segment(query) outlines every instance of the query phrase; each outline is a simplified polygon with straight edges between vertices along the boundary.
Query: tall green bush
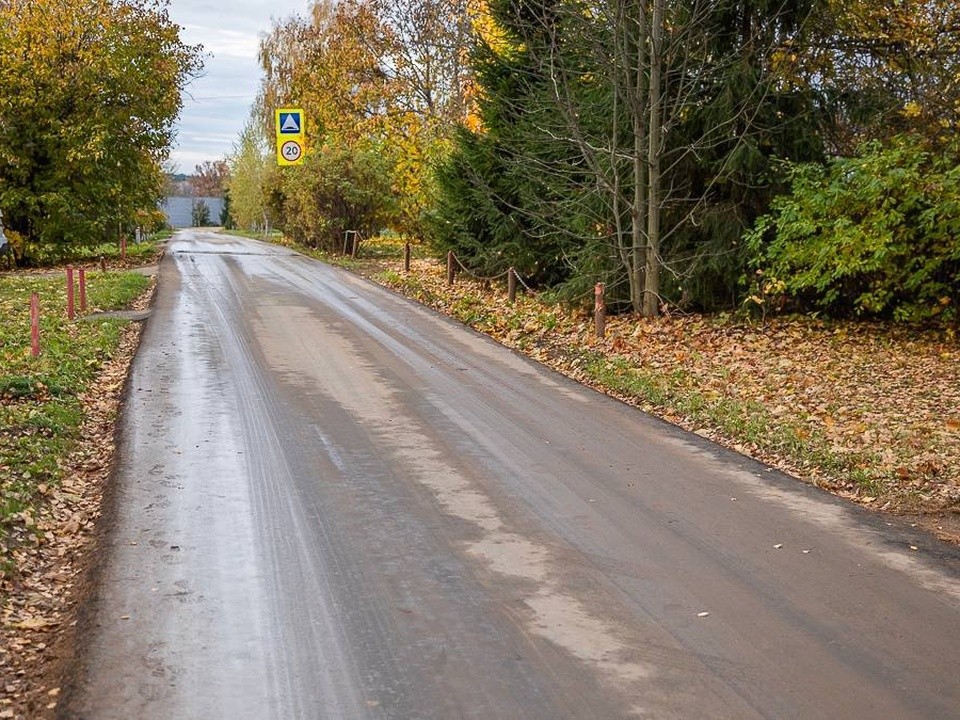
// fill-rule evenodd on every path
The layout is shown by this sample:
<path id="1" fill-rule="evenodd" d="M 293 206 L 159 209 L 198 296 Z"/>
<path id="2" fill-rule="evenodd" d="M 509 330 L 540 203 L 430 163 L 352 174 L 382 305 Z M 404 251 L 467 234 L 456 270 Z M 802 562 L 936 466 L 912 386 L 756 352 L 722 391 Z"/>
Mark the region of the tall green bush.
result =
<path id="1" fill-rule="evenodd" d="M 273 214 L 282 230 L 298 240 L 323 250 L 336 251 L 343 248 L 344 231 L 357 230 L 364 236 L 374 235 L 389 224 L 395 205 L 391 187 L 391 168 L 383 153 L 373 149 L 360 149 L 334 143 L 328 143 L 308 154 L 302 166 L 280 169 L 271 176 L 275 186 L 271 194 Z"/>
<path id="2" fill-rule="evenodd" d="M 836 315 L 877 316 L 913 321 L 938 317 L 957 320 L 960 284 L 960 148 L 937 152 L 929 151 L 919 138 L 901 135 L 885 145 L 873 141 L 862 146 L 856 157 L 835 159 L 827 165 L 801 164 L 788 167 L 792 193 L 774 199 L 771 213 L 760 218 L 746 238 L 767 288 L 776 286 L 802 307 L 818 307 Z"/>
<path id="3" fill-rule="evenodd" d="M 204 200 L 194 201 L 191 210 L 191 225 L 194 227 L 205 227 L 210 225 L 210 211 L 209 207 Z"/>

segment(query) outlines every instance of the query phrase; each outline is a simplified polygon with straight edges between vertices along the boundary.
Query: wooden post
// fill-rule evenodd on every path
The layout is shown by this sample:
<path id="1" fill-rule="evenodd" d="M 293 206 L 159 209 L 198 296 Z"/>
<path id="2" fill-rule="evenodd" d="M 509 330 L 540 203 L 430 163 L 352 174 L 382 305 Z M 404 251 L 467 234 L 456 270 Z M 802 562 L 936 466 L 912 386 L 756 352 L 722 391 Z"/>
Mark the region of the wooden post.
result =
<path id="1" fill-rule="evenodd" d="M 99 263 L 101 272 L 105 272 L 106 270 L 106 264 L 105 257 L 101 255 Z"/>
<path id="2" fill-rule="evenodd" d="M 597 283 L 595 286 L 595 324 L 596 336 L 599 338 L 605 338 L 606 311 L 604 296 L 605 287 L 603 283 Z"/>
<path id="3" fill-rule="evenodd" d="M 351 258 L 356 258 L 358 253 L 359 245 L 359 232 L 353 230 L 352 237 L 351 254 Z"/>
<path id="4" fill-rule="evenodd" d="M 37 358 L 40 354 L 39 325 L 39 298 L 38 293 L 34 292 L 31 295 L 30 309 L 31 317 L 31 355 Z"/>
<path id="5" fill-rule="evenodd" d="M 69 319 L 72 320 L 75 318 L 74 295 L 74 274 L 72 265 L 68 265 L 66 271 L 67 293 L 67 314 Z"/>
<path id="6" fill-rule="evenodd" d="M 406 242 L 404 248 L 404 273 L 410 273 L 411 255 L 411 246 L 409 242 Z"/>
<path id="7" fill-rule="evenodd" d="M 127 239 L 125 235 L 121 237 L 120 245 L 121 253 L 121 259 L 124 260 L 126 259 L 127 249 Z"/>
<path id="8" fill-rule="evenodd" d="M 454 256 L 454 252 L 452 251 L 448 251 L 447 258 L 447 285 L 454 285 L 455 275 Z"/>
<path id="9" fill-rule="evenodd" d="M 508 270 L 508 300 L 511 305 L 515 302 L 517 289 L 517 276 L 514 268 L 510 267 Z"/>
<path id="10" fill-rule="evenodd" d="M 78 271 L 79 299 L 80 309 L 80 313 L 86 313 L 87 307 L 86 289 L 85 268 L 81 267 Z"/>

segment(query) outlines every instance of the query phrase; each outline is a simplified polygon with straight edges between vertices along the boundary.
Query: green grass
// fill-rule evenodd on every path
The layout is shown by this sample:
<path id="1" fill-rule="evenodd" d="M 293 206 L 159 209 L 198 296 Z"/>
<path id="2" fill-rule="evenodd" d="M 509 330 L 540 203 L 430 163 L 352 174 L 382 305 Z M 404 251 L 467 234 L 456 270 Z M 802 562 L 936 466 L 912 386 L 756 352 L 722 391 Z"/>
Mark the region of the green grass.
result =
<path id="1" fill-rule="evenodd" d="M 431 307 L 436 307 L 441 298 L 436 294 L 415 274 L 406 274 L 391 270 L 385 270 L 374 274 L 372 278 L 374 281 L 395 289 L 403 294 Z"/>
<path id="2" fill-rule="evenodd" d="M 461 322 L 484 331 L 489 326 L 494 326 L 495 317 L 491 317 L 490 312 L 482 298 L 469 294 L 463 294 L 458 297 L 450 307 L 451 314 Z"/>
<path id="3" fill-rule="evenodd" d="M 250 239 L 268 242 L 277 242 L 282 240 L 283 236 L 281 232 L 274 230 L 269 232 L 265 238 L 264 233 L 237 229 L 225 229 L 221 231 L 223 234 Z"/>
<path id="4" fill-rule="evenodd" d="M 622 397 L 637 399 L 641 403 L 682 416 L 699 426 L 714 428 L 734 442 L 752 446 L 763 452 L 777 454 L 802 467 L 822 469 L 834 477 L 845 478 L 872 494 L 881 494 L 884 482 L 865 469 L 873 464 L 870 458 L 860 455 L 839 455 L 822 435 L 805 431 L 798 425 L 771 416 L 762 403 L 723 396 L 707 396 L 696 387 L 696 380 L 681 368 L 669 375 L 646 370 L 621 358 L 607 358 L 597 353 L 589 353 L 583 368 L 592 382 Z"/>
<path id="5" fill-rule="evenodd" d="M 39 247 L 30 247 L 27 265 L 32 268 L 46 268 L 65 265 L 69 263 L 94 265 L 102 258 L 108 261 L 116 261 L 120 259 L 121 249 L 118 242 L 109 242 L 93 246 Z M 172 236 L 172 231 L 161 231 L 151 235 L 139 244 L 134 243 L 132 239 L 127 244 L 125 265 L 130 266 L 147 263 L 153 260 L 157 253 L 157 243 Z"/>
<path id="6" fill-rule="evenodd" d="M 80 398 L 105 361 L 118 349 L 123 321 L 102 319 L 94 322 L 66 320 L 66 291 L 64 277 L 0 276 L 0 455 L 0 571 L 12 570 L 12 550 L 19 544 L 29 541 L 36 504 L 41 500 L 40 487 L 55 488 L 62 478 L 62 461 L 75 443 L 84 416 Z M 139 274 L 95 271 L 87 274 L 88 304 L 91 309 L 111 310 L 125 308 L 148 288 L 149 279 Z M 41 355 L 35 359 L 30 352 L 30 295 L 35 292 L 39 294 L 41 311 L 40 329 Z"/>
<path id="7" fill-rule="evenodd" d="M 150 260 L 155 255 L 157 243 L 172 236 L 172 231 L 162 231 L 137 244 L 130 240 L 127 245 L 126 252 L 127 259 L 132 262 Z M 95 247 L 78 250 L 76 254 L 71 256 L 69 260 L 75 262 L 96 262 L 101 257 L 109 259 L 116 259 L 120 257 L 120 246 L 116 243 L 105 243 Z"/>

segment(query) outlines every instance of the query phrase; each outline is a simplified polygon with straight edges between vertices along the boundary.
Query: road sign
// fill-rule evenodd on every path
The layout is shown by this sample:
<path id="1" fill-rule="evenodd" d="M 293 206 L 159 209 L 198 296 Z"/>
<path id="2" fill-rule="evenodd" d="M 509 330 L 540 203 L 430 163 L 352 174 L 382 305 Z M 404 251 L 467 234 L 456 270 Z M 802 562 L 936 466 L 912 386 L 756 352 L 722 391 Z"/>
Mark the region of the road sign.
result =
<path id="1" fill-rule="evenodd" d="M 280 146 L 280 156 L 288 163 L 294 164 L 302 158 L 302 147 L 299 141 L 293 140 L 285 140 Z"/>
<path id="2" fill-rule="evenodd" d="M 305 118 L 303 110 L 298 108 L 280 108 L 275 111 L 275 117 L 277 157 L 278 164 L 282 166 L 300 165 L 303 161 L 305 146 Z"/>
<path id="3" fill-rule="evenodd" d="M 302 134 L 302 115 L 299 111 L 281 112 L 279 113 L 278 132 L 282 135 L 298 135 Z"/>

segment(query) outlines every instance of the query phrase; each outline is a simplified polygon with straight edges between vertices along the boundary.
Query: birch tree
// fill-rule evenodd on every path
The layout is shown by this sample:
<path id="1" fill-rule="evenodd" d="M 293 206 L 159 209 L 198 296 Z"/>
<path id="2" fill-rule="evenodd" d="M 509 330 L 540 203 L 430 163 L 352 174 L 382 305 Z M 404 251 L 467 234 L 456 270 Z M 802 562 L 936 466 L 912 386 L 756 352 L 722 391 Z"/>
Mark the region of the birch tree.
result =
<path id="1" fill-rule="evenodd" d="M 226 184 L 230 199 L 230 214 L 235 225 L 242 230 L 267 234 L 270 228 L 270 221 L 266 199 L 270 169 L 273 159 L 269 151 L 261 120 L 254 114 L 247 122 L 234 148 L 234 152 L 227 159 L 229 174 Z"/>

